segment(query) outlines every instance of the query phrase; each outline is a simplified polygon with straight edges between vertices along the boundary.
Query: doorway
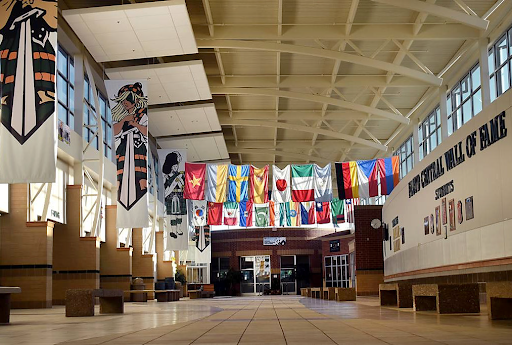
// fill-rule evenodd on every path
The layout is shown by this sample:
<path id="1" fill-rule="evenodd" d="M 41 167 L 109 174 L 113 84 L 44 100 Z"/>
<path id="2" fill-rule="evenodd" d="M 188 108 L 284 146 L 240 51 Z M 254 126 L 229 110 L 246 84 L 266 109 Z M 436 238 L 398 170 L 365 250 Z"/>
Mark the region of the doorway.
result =
<path id="1" fill-rule="evenodd" d="M 297 294 L 296 273 L 296 255 L 284 255 L 280 257 L 281 261 L 281 269 L 280 273 L 281 287 L 282 294 Z"/>
<path id="2" fill-rule="evenodd" d="M 265 290 L 270 290 L 271 287 L 270 278 L 271 271 L 270 266 L 270 255 L 264 255 L 262 256 L 244 256 L 240 258 L 240 266 L 242 275 L 241 290 L 241 294 L 262 295 Z"/>

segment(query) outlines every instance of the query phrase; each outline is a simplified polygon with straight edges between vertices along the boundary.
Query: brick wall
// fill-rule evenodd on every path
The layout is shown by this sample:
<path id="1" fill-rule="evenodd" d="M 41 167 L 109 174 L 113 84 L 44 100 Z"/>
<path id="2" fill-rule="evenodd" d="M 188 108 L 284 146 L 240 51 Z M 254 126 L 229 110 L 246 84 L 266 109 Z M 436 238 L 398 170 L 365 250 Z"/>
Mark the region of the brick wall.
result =
<path id="1" fill-rule="evenodd" d="M 146 289 L 153 289 L 155 280 L 154 278 L 155 274 L 154 269 L 154 254 L 143 254 L 143 243 L 142 228 L 133 228 L 132 239 L 133 246 L 132 267 L 132 274 L 134 278 L 142 278 L 144 281 Z M 153 300 L 154 294 L 152 293 L 148 293 L 148 298 Z"/>
<path id="2" fill-rule="evenodd" d="M 326 237 L 322 239 L 322 257 L 334 255 L 344 255 L 349 254 L 349 242 L 353 240 L 354 238 L 354 234 L 344 234 L 346 235 L 330 236 Z M 332 240 L 340 240 L 340 251 L 338 252 L 330 252 L 330 241 Z"/>
<path id="3" fill-rule="evenodd" d="M 373 205 L 369 206 L 354 206 L 355 232 L 356 279 L 357 295 L 378 295 L 378 285 L 383 282 L 383 270 L 384 266 L 382 245 L 382 229 L 373 229 L 370 224 L 373 219 L 377 219 L 382 220 L 382 206 Z"/>

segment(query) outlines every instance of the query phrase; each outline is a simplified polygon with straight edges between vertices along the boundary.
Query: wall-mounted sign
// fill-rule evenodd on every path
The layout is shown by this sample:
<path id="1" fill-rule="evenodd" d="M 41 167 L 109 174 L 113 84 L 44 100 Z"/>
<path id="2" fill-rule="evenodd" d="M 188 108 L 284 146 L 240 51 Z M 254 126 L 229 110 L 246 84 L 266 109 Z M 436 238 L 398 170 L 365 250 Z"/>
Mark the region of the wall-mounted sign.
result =
<path id="1" fill-rule="evenodd" d="M 263 240 L 263 245 L 269 246 L 284 245 L 286 244 L 286 237 L 264 237 Z"/>
<path id="2" fill-rule="evenodd" d="M 331 240 L 330 243 L 330 252 L 339 252 L 340 250 L 340 241 L 339 239 L 337 240 Z"/>

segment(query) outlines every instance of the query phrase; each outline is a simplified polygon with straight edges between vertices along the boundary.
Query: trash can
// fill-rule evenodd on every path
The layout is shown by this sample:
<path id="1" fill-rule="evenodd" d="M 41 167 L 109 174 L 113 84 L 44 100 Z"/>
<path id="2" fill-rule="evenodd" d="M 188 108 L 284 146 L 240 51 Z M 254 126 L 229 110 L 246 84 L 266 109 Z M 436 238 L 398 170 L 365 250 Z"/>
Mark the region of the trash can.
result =
<path id="1" fill-rule="evenodd" d="M 143 292 L 139 293 L 131 293 L 130 299 L 134 302 L 147 302 L 147 292 Z M 132 280 L 131 289 L 132 290 L 145 290 L 145 285 L 142 278 L 136 278 Z"/>

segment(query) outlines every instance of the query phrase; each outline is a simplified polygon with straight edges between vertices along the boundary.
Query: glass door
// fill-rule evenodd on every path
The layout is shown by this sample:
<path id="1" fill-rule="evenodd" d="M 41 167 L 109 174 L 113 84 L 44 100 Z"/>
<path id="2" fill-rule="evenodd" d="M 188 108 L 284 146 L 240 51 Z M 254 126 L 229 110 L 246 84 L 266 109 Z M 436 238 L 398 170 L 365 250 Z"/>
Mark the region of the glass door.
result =
<path id="1" fill-rule="evenodd" d="M 290 255 L 288 256 L 281 256 L 281 270 L 280 274 L 281 284 L 281 289 L 283 294 L 297 294 L 296 279 L 296 255 Z"/>
<path id="2" fill-rule="evenodd" d="M 266 255 L 267 256 L 248 256 L 240 258 L 240 264 L 242 276 L 241 289 L 241 294 L 262 294 L 266 290 L 270 290 L 270 276 L 271 272 L 270 267 L 270 256 Z"/>

